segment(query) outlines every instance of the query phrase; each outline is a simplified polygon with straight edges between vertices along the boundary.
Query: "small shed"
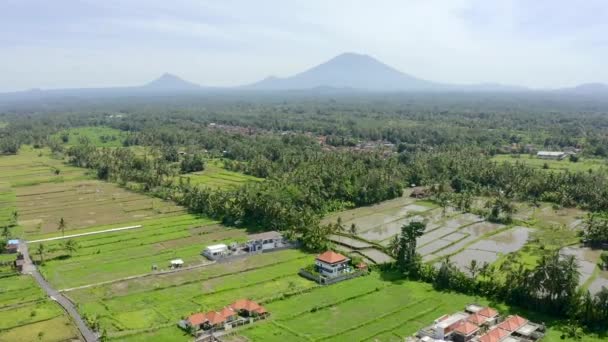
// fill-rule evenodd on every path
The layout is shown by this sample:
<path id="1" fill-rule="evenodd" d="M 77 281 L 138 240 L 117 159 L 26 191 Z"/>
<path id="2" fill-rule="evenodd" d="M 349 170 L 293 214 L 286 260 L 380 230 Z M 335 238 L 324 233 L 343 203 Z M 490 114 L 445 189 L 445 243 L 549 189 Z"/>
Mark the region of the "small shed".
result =
<path id="1" fill-rule="evenodd" d="M 11 239 L 7 241 L 7 244 L 5 249 L 7 253 L 16 253 L 18 252 L 19 244 L 19 240 L 17 239 Z"/>
<path id="2" fill-rule="evenodd" d="M 23 259 L 17 259 L 16 261 L 15 259 L 14 265 L 17 271 L 21 272 L 23 269 L 24 263 L 25 263 Z"/>
<path id="3" fill-rule="evenodd" d="M 184 262 L 182 259 L 175 259 L 170 261 L 170 267 L 173 268 L 181 268 L 183 266 Z"/>
<path id="4" fill-rule="evenodd" d="M 206 247 L 202 253 L 205 256 L 211 259 L 215 259 L 223 256 L 227 254 L 228 252 L 228 246 L 225 244 L 215 244 L 217 245 L 213 245 Z"/>

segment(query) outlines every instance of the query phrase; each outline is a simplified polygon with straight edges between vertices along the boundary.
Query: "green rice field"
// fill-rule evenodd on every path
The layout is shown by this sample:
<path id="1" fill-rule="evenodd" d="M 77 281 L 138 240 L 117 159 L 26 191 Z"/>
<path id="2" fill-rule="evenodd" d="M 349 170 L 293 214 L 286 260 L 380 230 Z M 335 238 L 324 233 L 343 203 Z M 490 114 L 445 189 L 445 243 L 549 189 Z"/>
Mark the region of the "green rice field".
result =
<path id="1" fill-rule="evenodd" d="M 491 159 L 497 162 L 504 162 L 513 163 L 520 162 L 532 167 L 539 169 L 545 169 L 545 163 L 548 167 L 548 170 L 559 171 L 586 172 L 590 170 L 597 171 L 595 170 L 604 169 L 608 166 L 608 161 L 601 159 L 594 159 L 582 157 L 576 162 L 570 162 L 567 157 L 563 160 L 553 160 L 541 159 L 534 156 L 527 155 L 521 154 L 523 155 L 496 155 Z"/>
<path id="2" fill-rule="evenodd" d="M 114 128 L 99 126 L 93 127 L 86 127 L 72 128 L 58 133 L 53 136 L 53 138 L 63 142 L 61 138 L 67 134 L 68 140 L 65 146 L 71 146 L 79 143 L 80 139 L 85 138 L 94 146 L 101 147 L 121 147 L 125 138 L 127 133 Z"/>

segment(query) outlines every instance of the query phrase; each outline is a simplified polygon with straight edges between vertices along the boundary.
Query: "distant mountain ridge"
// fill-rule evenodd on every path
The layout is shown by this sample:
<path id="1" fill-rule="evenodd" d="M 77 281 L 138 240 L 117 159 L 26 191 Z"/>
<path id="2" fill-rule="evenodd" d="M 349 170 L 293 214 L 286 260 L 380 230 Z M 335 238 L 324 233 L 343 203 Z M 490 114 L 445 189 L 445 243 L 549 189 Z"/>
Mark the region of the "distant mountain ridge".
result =
<path id="1" fill-rule="evenodd" d="M 158 94 L 166 93 L 170 94 L 208 92 L 257 91 L 272 92 L 288 91 L 307 92 L 314 94 L 323 94 L 372 91 L 381 92 L 481 92 L 508 93 L 521 92 L 554 93 L 599 97 L 608 96 L 608 85 L 599 83 L 589 83 L 570 88 L 535 90 L 519 86 L 513 86 L 494 83 L 468 84 L 448 84 L 421 79 L 398 70 L 368 55 L 347 52 L 334 57 L 327 61 L 289 77 L 277 77 L 271 76 L 255 83 L 242 86 L 221 88 L 203 86 L 183 79 L 173 74 L 165 73 L 158 78 L 140 86 L 124 87 L 86 88 L 43 90 L 39 89 L 17 92 L 0 94 L 0 98 L 44 98 L 60 96 L 84 96 L 89 97 Z"/>

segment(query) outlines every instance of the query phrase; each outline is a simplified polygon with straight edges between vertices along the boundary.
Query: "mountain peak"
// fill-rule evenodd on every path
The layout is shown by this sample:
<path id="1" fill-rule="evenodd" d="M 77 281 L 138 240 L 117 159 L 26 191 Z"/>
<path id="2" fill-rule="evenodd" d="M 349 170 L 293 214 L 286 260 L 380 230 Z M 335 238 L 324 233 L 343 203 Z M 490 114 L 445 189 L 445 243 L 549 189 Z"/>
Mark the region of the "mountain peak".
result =
<path id="1" fill-rule="evenodd" d="M 279 90 L 310 89 L 322 87 L 335 88 L 348 88 L 365 90 L 384 91 L 428 89 L 434 87 L 434 83 L 419 79 L 401 72 L 387 65 L 368 55 L 346 52 L 332 58 L 303 72 L 287 78 L 267 78 L 251 86 L 258 89 Z"/>
<path id="2" fill-rule="evenodd" d="M 165 72 L 158 78 L 143 86 L 150 89 L 179 90 L 200 89 L 199 85 L 185 80 L 173 74 Z"/>

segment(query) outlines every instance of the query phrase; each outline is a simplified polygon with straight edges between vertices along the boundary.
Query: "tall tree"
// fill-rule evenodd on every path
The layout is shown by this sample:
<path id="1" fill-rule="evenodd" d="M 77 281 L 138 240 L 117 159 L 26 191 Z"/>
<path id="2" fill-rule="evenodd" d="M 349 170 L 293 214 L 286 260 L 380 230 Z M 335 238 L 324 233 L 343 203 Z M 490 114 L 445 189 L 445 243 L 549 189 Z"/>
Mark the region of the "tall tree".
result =
<path id="1" fill-rule="evenodd" d="M 416 271 L 417 267 L 418 259 L 416 256 L 417 238 L 423 235 L 426 225 L 424 222 L 413 221 L 402 226 L 401 231 L 401 236 L 399 240 L 399 247 L 397 257 L 397 263 L 401 272 L 411 274 Z"/>
<path id="2" fill-rule="evenodd" d="M 44 262 L 44 255 L 46 251 L 46 250 L 43 244 L 41 243 L 37 246 L 36 253 L 38 254 L 41 266 Z"/>

